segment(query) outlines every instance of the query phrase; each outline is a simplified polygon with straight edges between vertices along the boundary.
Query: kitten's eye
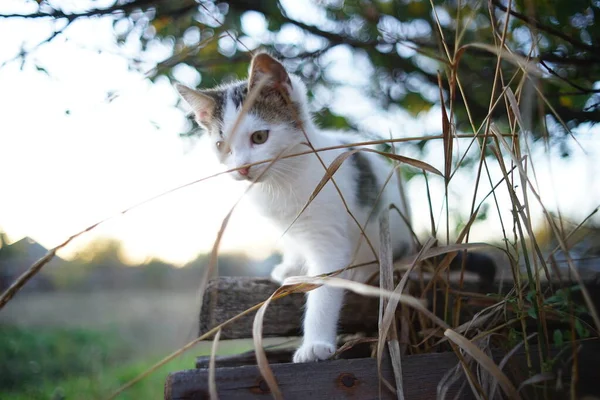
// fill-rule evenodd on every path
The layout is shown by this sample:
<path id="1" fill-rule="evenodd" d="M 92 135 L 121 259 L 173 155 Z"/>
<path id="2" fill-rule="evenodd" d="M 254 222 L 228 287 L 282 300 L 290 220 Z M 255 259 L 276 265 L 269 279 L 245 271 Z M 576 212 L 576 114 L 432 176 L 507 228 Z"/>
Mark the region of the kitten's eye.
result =
<path id="1" fill-rule="evenodd" d="M 224 141 L 217 141 L 215 145 L 216 145 L 217 150 L 221 151 L 224 143 L 222 142 Z"/>
<path id="2" fill-rule="evenodd" d="M 262 144 L 266 142 L 268 138 L 269 134 L 269 130 L 260 130 L 255 132 L 251 135 L 251 139 L 252 143 L 257 144 Z"/>

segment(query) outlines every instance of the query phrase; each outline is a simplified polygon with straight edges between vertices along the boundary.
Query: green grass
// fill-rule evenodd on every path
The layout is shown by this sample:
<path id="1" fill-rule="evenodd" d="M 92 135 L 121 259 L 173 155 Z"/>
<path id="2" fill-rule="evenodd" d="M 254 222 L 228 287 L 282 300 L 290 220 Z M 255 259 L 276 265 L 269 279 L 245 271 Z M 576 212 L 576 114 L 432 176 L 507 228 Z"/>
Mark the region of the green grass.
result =
<path id="1" fill-rule="evenodd" d="M 159 361 L 165 354 L 140 357 L 128 352 L 125 342 L 117 336 L 88 330 L 42 329 L 24 329 L 0 326 L 0 390 L 0 398 L 4 400 L 67 399 L 103 399 Z M 168 373 L 175 371 L 194 368 L 196 356 L 210 353 L 210 343 L 201 343 L 195 348 L 163 366 L 149 376 L 120 395 L 118 399 L 162 399 L 165 379 Z M 253 346 L 247 341 L 237 341 L 232 343 L 224 342 L 220 344 L 219 354 L 232 354 L 247 350 Z"/>
<path id="2" fill-rule="evenodd" d="M 20 390 L 1 394 L 2 399 L 7 400 L 52 399 L 105 399 L 121 386 L 149 368 L 156 360 L 150 360 L 146 362 L 140 361 L 114 366 L 92 374 L 81 376 L 74 376 L 63 380 L 53 381 L 47 380 L 38 386 L 26 386 Z M 119 396 L 118 399 L 162 399 L 165 379 L 168 373 L 175 371 L 193 368 L 197 353 L 192 351 L 167 364 Z"/>

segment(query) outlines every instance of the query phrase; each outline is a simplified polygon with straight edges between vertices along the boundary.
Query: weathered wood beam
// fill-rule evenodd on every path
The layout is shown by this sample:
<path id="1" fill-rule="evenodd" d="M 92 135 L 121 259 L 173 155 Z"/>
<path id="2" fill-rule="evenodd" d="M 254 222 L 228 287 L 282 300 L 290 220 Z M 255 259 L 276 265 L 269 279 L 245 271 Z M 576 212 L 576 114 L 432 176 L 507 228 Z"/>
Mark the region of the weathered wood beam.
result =
<path id="1" fill-rule="evenodd" d="M 307 364 L 272 363 L 271 367 L 285 400 L 365 399 L 379 399 L 379 383 L 376 360 L 371 358 L 333 360 Z M 549 357 L 554 359 L 552 380 L 545 387 L 537 385 L 539 391 L 535 394 L 536 385 L 528 385 L 520 393 L 527 398 L 567 398 L 571 381 L 572 363 L 575 359 L 578 363 L 576 385 L 577 398 L 600 395 L 599 374 L 596 362 L 600 354 L 600 342 L 596 339 L 579 342 L 577 357 L 573 358 L 571 349 L 566 351 L 555 348 L 550 350 Z M 460 364 L 454 352 L 412 355 L 403 357 L 403 380 L 405 399 L 438 399 L 438 386 L 445 375 Z M 261 399 L 270 398 L 269 389 L 256 366 L 231 363 L 231 367 L 216 368 L 216 385 L 221 399 Z M 209 399 L 208 390 L 208 368 L 170 373 L 165 384 L 165 400 Z M 510 357 L 503 370 L 515 386 L 541 371 L 539 354 L 534 346 L 531 350 L 532 371 L 529 371 L 526 354 L 522 349 Z M 456 381 L 448 387 L 445 398 L 456 398 L 465 375 L 459 375 Z M 382 364 L 382 376 L 390 382 L 394 382 L 390 359 L 385 355 Z M 492 351 L 494 361 L 498 364 L 505 356 L 506 351 Z M 470 389 L 465 387 L 458 399 L 473 399 Z M 381 399 L 397 398 L 383 387 Z M 557 380 L 562 382 L 562 386 L 557 386 Z M 474 369 L 475 361 L 470 368 Z M 462 373 L 462 367 L 457 369 Z"/>
<path id="2" fill-rule="evenodd" d="M 268 299 L 270 295 L 278 289 L 279 285 L 267 279 L 261 278 L 233 277 L 221 277 L 210 282 L 204 295 L 203 308 L 200 314 L 200 333 L 206 332 L 211 328 L 243 312 L 252 306 Z M 273 337 L 299 336 L 305 300 L 305 296 L 301 294 L 293 294 L 272 302 L 265 314 L 263 337 Z M 378 299 L 349 294 L 346 297 L 346 304 L 342 312 L 340 327 L 340 333 L 372 332 L 377 326 L 377 315 Z M 255 312 L 241 318 L 223 329 L 221 335 L 221 339 L 248 338 L 252 336 L 252 326 Z"/>
<path id="3" fill-rule="evenodd" d="M 336 360 L 305 364 L 271 364 L 273 372 L 286 400 L 322 400 L 354 398 L 364 400 L 377 399 L 379 389 L 376 360 L 369 358 L 364 359 Z M 458 363 L 454 352 L 409 356 L 403 362 L 403 370 L 405 393 L 406 399 L 436 399 L 436 386 L 446 372 Z M 262 399 L 269 398 L 269 390 L 256 366 L 217 368 L 216 381 L 219 397 L 229 399 Z M 165 400 L 208 399 L 208 369 L 197 369 L 173 373 L 168 376 L 165 387 Z M 390 382 L 394 382 L 390 360 L 385 360 L 382 366 L 382 375 Z M 395 399 L 394 395 L 384 388 L 381 399 Z M 458 386 L 454 385 L 448 393 L 451 399 L 457 392 Z"/>
<path id="4" fill-rule="evenodd" d="M 204 295 L 203 307 L 200 313 L 200 325 L 199 330 L 201 334 L 243 312 L 255 305 L 264 301 L 279 288 L 279 285 L 265 278 L 237 277 L 220 277 L 210 282 Z M 263 329 L 263 337 L 271 337 L 300 336 L 305 299 L 304 294 L 296 293 L 274 301 L 270 305 L 265 314 Z M 339 332 L 353 334 L 360 332 L 369 334 L 377 332 L 379 299 L 366 297 L 347 292 L 339 326 Z M 255 314 L 254 312 L 238 319 L 222 329 L 221 338 L 226 339 L 252 338 L 252 327 Z M 598 280 L 590 280 L 587 285 L 596 306 L 600 305 L 600 285 Z M 466 281 L 461 289 L 462 293 L 474 293 L 480 291 L 480 283 L 475 281 Z M 508 291 L 512 286 L 512 282 L 495 282 L 489 292 Z M 493 299 L 485 298 L 472 298 L 471 304 L 477 309 L 493 303 Z M 553 282 L 554 289 L 560 286 L 569 286 L 574 283 L 561 282 Z M 437 296 L 438 302 L 443 301 L 444 296 Z M 432 302 L 432 291 L 428 295 L 428 300 Z M 438 304 L 437 311 L 441 312 L 442 305 Z M 575 301 L 580 302 L 574 293 Z"/>
<path id="5" fill-rule="evenodd" d="M 285 400 L 365 399 L 379 399 L 379 381 L 376 359 L 369 358 L 331 360 L 315 363 L 298 364 L 284 363 L 271 363 L 271 368 Z M 465 383 L 463 371 L 454 352 L 447 352 L 404 356 L 402 373 L 405 399 L 438 399 L 438 386 L 448 372 L 457 368 L 457 379 L 442 389 L 447 390 L 445 398 L 453 398 L 466 399 L 474 398 L 468 386 L 461 391 L 461 385 Z M 229 399 L 263 399 L 269 397 L 269 390 L 257 367 L 253 365 L 246 365 L 246 354 L 237 360 L 243 364 L 228 363 L 231 367 L 217 367 L 215 376 L 219 397 Z M 174 372 L 168 376 L 165 385 L 165 400 L 209 399 L 208 388 L 208 368 Z M 578 356 L 578 369 L 577 394 L 598 396 L 600 390 L 596 360 L 600 351 L 600 343 L 596 340 L 582 343 Z M 503 369 L 509 379 L 517 386 L 531 376 L 528 370 L 526 353 L 522 350 L 511 356 Z M 563 383 L 570 382 L 572 353 L 552 348 L 550 358 L 561 358 L 554 364 L 553 379 L 561 378 Z M 384 356 L 382 364 L 382 376 L 389 382 L 394 382 L 389 356 Z M 546 390 L 552 393 L 551 398 L 561 398 L 568 392 L 568 387 L 563 387 L 562 392 L 554 392 L 557 382 L 549 382 Z M 540 373 L 539 354 L 531 348 L 532 374 Z M 537 398 L 532 385 L 520 393 L 526 398 Z M 492 351 L 494 360 L 497 364 L 505 357 L 505 351 Z M 397 398 L 388 390 L 383 387 L 381 399 Z M 477 363 L 473 362 L 470 367 L 473 371 Z"/>

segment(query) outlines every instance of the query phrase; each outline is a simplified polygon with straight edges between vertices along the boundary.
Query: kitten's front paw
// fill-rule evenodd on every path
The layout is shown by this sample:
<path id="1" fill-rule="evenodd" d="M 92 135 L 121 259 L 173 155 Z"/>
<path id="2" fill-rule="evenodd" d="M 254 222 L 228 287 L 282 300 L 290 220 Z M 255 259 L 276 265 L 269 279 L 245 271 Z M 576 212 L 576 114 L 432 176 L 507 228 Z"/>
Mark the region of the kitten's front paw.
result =
<path id="1" fill-rule="evenodd" d="M 307 343 L 303 343 L 301 347 L 296 351 L 293 358 L 293 362 L 296 363 L 312 362 L 314 361 L 325 360 L 329 358 L 334 354 L 336 350 L 336 346 L 333 344 L 325 342 L 311 342 Z"/>
<path id="2" fill-rule="evenodd" d="M 292 265 L 281 263 L 274 267 L 271 273 L 271 279 L 281 284 L 282 284 L 285 279 L 291 276 L 295 276 L 302 275 L 301 268 L 294 265 Z"/>

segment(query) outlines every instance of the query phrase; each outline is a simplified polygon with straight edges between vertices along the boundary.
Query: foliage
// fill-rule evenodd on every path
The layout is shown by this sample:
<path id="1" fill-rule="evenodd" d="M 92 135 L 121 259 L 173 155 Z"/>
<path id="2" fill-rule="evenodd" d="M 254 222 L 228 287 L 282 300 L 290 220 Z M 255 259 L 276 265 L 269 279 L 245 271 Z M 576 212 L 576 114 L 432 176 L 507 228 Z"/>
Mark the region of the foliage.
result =
<path id="1" fill-rule="evenodd" d="M 2 398 L 8 400 L 55 399 L 75 398 L 96 399 L 105 399 L 110 395 L 120 386 L 147 369 L 149 362 L 143 361 L 137 361 L 121 365 L 116 365 L 103 371 L 90 374 L 84 374 L 54 381 L 46 380 L 39 386 L 30 386 L 22 387 L 15 391 L 5 393 Z M 169 372 L 192 368 L 196 355 L 191 353 L 183 356 L 163 367 L 127 392 L 118 397 L 120 400 L 149 399 L 161 399 L 166 376 Z"/>
<path id="2" fill-rule="evenodd" d="M 0 342 L 0 358 L 2 362 L 0 366 L 0 390 L 8 391 L 23 387 L 35 387 L 48 380 L 58 380 L 81 375 L 94 373 L 100 371 L 108 365 L 128 357 L 127 349 L 120 346 L 112 337 L 96 332 L 84 330 L 52 330 L 39 328 L 35 330 L 1 326 L 0 331 L 2 338 Z"/>
<path id="3" fill-rule="evenodd" d="M 125 346 L 125 341 L 118 337 L 90 330 L 77 330 L 25 329 L 3 326 L 0 330 L 3 339 L 0 343 L 0 357 L 3 361 L 0 367 L 0 397 L 4 400 L 60 399 L 105 399 L 119 387 L 144 371 L 156 360 L 156 355 L 149 355 L 141 358 L 133 356 Z M 210 354 L 210 343 L 205 343 L 160 368 L 146 379 L 117 398 L 124 400 L 131 399 L 158 399 L 162 396 L 165 379 L 169 372 L 193 368 L 196 356 Z M 233 343 L 221 342 L 219 354 L 233 354 L 249 350 L 252 344 L 247 341 Z"/>
<path id="4" fill-rule="evenodd" d="M 49 40 L 68 29 L 70 22 L 99 15 L 112 19 L 117 43 L 123 46 L 132 41 L 139 41 L 142 55 L 158 43 L 171 48 L 173 56 L 156 65 L 148 75 L 152 80 L 162 76 L 175 77 L 174 71 L 185 64 L 201 73 L 201 85 L 210 86 L 217 82 L 245 75 L 250 57 L 248 52 L 259 47 L 269 48 L 285 61 L 288 68 L 301 75 L 320 96 L 343 84 L 331 63 L 330 53 L 336 49 L 350 49 L 368 84 L 360 89 L 385 109 L 395 104 L 415 115 L 440 101 L 437 77 L 439 70 L 450 79 L 450 70 L 456 68 L 464 96 L 451 90 L 454 82 L 445 85 L 445 98 L 457 102 L 454 108 L 457 126 L 466 128 L 471 126 L 463 103 L 467 98 L 472 122 L 478 127 L 488 114 L 496 67 L 496 54 L 477 45 L 483 43 L 501 45 L 505 25 L 507 30 L 504 42 L 505 52 L 520 56 L 539 72 L 536 77 L 523 78 L 524 74 L 514 62 L 502 60 L 503 84 L 528 97 L 528 110 L 524 114 L 538 137 L 565 131 L 587 121 L 596 123 L 600 120 L 600 91 L 596 83 L 600 75 L 600 24 L 594 23 L 600 4 L 581 0 L 554 3 L 541 0 L 515 1 L 468 2 L 363 0 L 304 2 L 305 10 L 284 1 L 268 2 L 253 0 L 227 2 L 183 0 L 161 1 L 134 0 L 127 2 L 119 2 L 77 13 L 64 12 L 58 3 L 39 2 L 38 10 L 29 14 L 5 15 L 5 18 L 50 18 L 63 21 Z M 349 115 L 334 115 L 325 101 L 319 121 L 328 126 L 344 127 L 354 122 Z M 505 120 L 507 110 L 500 106 L 491 110 L 496 122 Z M 131 65 L 139 65 L 137 54 Z"/>

